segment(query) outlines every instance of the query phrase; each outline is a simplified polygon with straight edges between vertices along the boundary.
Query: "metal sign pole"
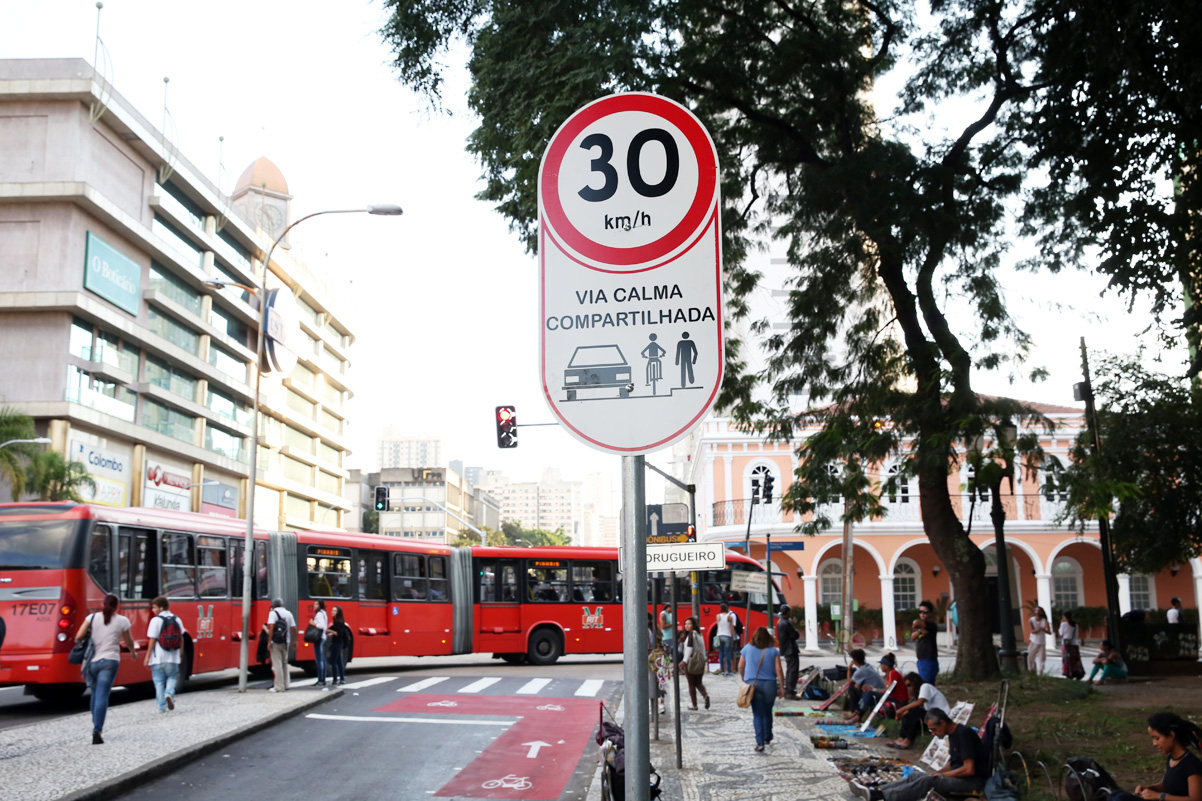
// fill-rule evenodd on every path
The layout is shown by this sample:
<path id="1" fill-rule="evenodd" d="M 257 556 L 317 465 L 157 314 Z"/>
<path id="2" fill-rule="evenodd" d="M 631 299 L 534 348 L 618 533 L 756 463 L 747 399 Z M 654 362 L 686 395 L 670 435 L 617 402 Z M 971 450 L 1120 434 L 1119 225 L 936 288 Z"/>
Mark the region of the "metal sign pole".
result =
<path id="1" fill-rule="evenodd" d="M 681 665 L 677 655 L 678 651 L 675 638 L 672 644 L 672 656 L 674 687 L 674 720 L 676 751 L 676 765 L 678 769 L 682 767 L 681 715 L 680 680 Z M 676 571 L 668 574 L 672 583 L 672 621 L 674 637 L 679 639 L 678 594 L 679 586 Z"/>
<path id="2" fill-rule="evenodd" d="M 646 548 L 644 456 L 622 456 L 623 513 L 622 534 L 624 543 L 623 582 L 624 665 L 625 715 L 624 719 L 626 768 L 625 783 L 626 798 L 632 801 L 650 801 L 650 745 L 648 735 L 648 673 Z"/>

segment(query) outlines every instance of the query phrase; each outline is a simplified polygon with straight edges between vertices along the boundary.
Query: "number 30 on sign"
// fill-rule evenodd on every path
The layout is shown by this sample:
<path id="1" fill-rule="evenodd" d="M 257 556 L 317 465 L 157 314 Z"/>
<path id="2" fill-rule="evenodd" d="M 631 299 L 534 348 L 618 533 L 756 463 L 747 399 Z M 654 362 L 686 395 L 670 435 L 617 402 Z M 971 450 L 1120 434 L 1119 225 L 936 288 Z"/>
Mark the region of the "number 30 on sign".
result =
<path id="1" fill-rule="evenodd" d="M 710 408 L 721 382 L 723 363 L 718 171 L 716 148 L 704 127 L 687 109 L 666 98 L 639 92 L 604 97 L 577 110 L 554 135 L 544 155 L 539 183 L 541 299 L 540 333 L 543 392 L 554 414 L 570 433 L 595 448 L 623 454 L 647 453 L 684 437 Z"/>

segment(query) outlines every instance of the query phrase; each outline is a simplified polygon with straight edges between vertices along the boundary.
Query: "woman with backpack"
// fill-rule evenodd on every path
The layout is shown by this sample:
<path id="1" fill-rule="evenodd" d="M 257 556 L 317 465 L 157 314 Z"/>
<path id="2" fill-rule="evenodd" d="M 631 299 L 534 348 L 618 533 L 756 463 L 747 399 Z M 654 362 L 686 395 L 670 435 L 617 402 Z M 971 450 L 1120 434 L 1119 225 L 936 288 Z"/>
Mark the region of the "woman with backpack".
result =
<path id="1" fill-rule="evenodd" d="M 164 713 L 175 708 L 174 698 L 181 661 L 184 629 L 181 619 L 169 612 L 170 602 L 165 596 L 158 596 L 152 602 L 153 616 L 150 621 L 147 632 L 148 644 L 144 665 L 150 668 L 159 712 Z"/>
<path id="2" fill-rule="evenodd" d="M 121 642 L 129 649 L 132 658 L 137 659 L 137 647 L 130 634 L 131 623 L 128 618 L 116 613 L 120 602 L 116 595 L 105 594 L 102 613 L 94 613 L 86 619 L 77 632 L 76 640 L 90 634 L 93 652 L 90 660 L 84 665 L 84 673 L 87 686 L 91 689 L 91 709 L 93 725 L 93 745 L 103 744 L 102 733 L 111 692 L 119 664 Z"/>
<path id="3" fill-rule="evenodd" d="M 346 659 L 350 645 L 351 632 L 345 621 L 341 606 L 333 606 L 332 611 L 332 621 L 326 630 L 330 643 L 329 671 L 333 687 L 345 683 L 345 671 Z"/>
<path id="4" fill-rule="evenodd" d="M 698 630 L 696 618 L 690 616 L 685 619 L 681 640 L 683 648 L 683 667 L 688 686 L 691 705 L 690 709 L 694 711 L 698 709 L 697 692 L 703 696 L 706 710 L 710 708 L 710 698 L 703 683 L 704 676 L 708 668 L 708 653 L 702 636 Z"/>

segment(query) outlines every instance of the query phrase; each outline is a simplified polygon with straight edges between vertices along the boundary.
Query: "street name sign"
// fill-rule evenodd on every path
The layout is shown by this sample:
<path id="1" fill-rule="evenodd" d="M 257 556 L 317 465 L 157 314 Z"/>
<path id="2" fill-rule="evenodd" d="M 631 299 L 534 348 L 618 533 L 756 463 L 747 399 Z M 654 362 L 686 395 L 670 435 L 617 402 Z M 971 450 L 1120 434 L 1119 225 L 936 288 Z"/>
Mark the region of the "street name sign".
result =
<path id="1" fill-rule="evenodd" d="M 675 544 L 646 545 L 646 567 L 648 571 L 691 571 L 720 570 L 725 568 L 725 546 L 721 543 L 673 543 Z"/>
<path id="2" fill-rule="evenodd" d="M 804 542 L 774 542 L 768 545 L 769 552 L 804 550 Z"/>
<path id="3" fill-rule="evenodd" d="M 540 345 L 541 382 L 545 399 L 561 425 L 579 440 L 602 451 L 637 456 L 665 447 L 687 435 L 711 407 L 721 383 L 724 364 L 719 184 L 716 147 L 703 125 L 689 110 L 667 98 L 645 93 L 626 93 L 603 97 L 577 110 L 556 132 L 544 154 L 539 173 Z"/>

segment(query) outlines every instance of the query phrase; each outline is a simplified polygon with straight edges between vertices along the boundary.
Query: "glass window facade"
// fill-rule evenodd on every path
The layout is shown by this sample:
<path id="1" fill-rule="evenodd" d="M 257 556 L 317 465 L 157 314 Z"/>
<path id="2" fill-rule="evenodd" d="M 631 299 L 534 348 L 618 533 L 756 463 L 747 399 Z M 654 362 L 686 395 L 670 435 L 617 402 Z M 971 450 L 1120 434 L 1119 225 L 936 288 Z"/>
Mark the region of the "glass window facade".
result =
<path id="1" fill-rule="evenodd" d="M 236 461 L 241 461 L 245 458 L 242 450 L 243 438 L 210 424 L 206 426 L 205 439 L 205 448 L 213 452 L 218 453 Z"/>
<path id="2" fill-rule="evenodd" d="M 249 347 L 249 336 L 250 330 L 247 326 L 236 320 L 232 314 L 223 309 L 216 302 L 210 310 L 209 319 L 210 324 L 216 329 L 227 336 L 240 345 Z"/>
<path id="3" fill-rule="evenodd" d="M 196 401 L 197 380 L 186 373 L 154 357 L 147 356 L 146 365 L 146 380 L 150 383 L 165 389 L 174 394 L 189 401 Z"/>
<path id="4" fill-rule="evenodd" d="M 300 414 L 306 419 L 312 419 L 314 415 L 315 405 L 298 394 L 290 390 L 286 390 L 286 403 L 287 407 Z"/>
<path id="5" fill-rule="evenodd" d="M 175 345 L 194 355 L 198 354 L 199 350 L 200 336 L 190 328 L 178 322 L 150 305 L 148 316 L 148 329 Z"/>
<path id="6" fill-rule="evenodd" d="M 95 378 L 91 374 L 72 365 L 68 365 L 67 385 L 64 400 L 81 404 L 128 422 L 133 422 L 135 418 L 136 393 L 123 386 Z"/>
<path id="7" fill-rule="evenodd" d="M 158 262 L 153 261 L 149 272 L 150 282 L 150 288 L 160 291 L 169 298 L 193 314 L 199 317 L 201 313 L 201 294 L 172 273 Z"/>
<path id="8" fill-rule="evenodd" d="M 247 364 L 236 358 L 231 354 L 217 346 L 210 344 L 208 362 L 216 369 L 232 379 L 241 383 L 247 383 Z"/>
<path id="9" fill-rule="evenodd" d="M 142 426 L 186 443 L 193 444 L 195 440 L 194 435 L 194 418 L 148 398 L 143 398 L 141 424 Z"/>
<path id="10" fill-rule="evenodd" d="M 181 234 L 176 228 L 159 217 L 155 215 L 152 225 L 152 230 L 155 234 L 168 243 L 170 247 L 178 252 L 178 257 L 185 263 L 200 268 L 203 264 L 202 254 L 191 241 Z"/>
<path id="11" fill-rule="evenodd" d="M 70 330 L 69 349 L 70 354 L 89 361 L 91 357 L 93 340 L 93 330 L 91 324 L 75 317 Z"/>
<path id="12" fill-rule="evenodd" d="M 291 494 L 285 495 L 285 513 L 290 516 L 297 517 L 305 520 L 309 520 L 311 515 L 310 506 L 310 501 L 303 497 Z"/>

